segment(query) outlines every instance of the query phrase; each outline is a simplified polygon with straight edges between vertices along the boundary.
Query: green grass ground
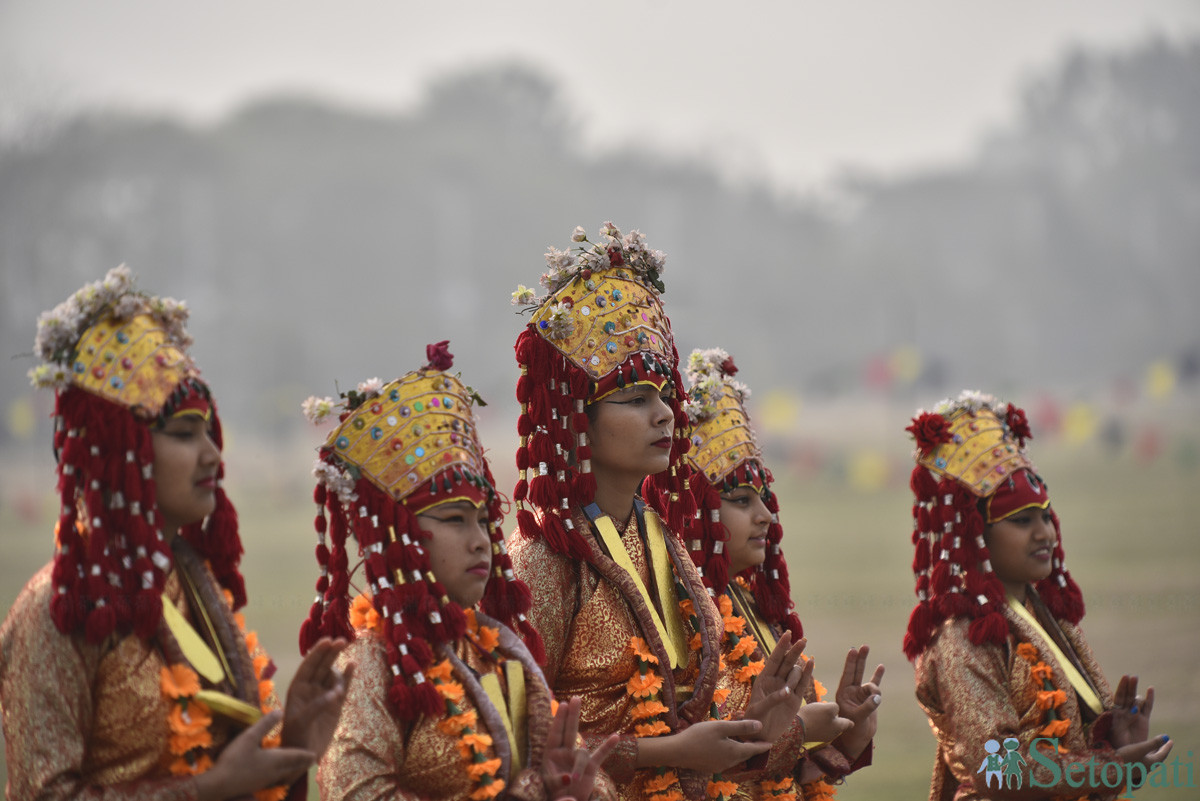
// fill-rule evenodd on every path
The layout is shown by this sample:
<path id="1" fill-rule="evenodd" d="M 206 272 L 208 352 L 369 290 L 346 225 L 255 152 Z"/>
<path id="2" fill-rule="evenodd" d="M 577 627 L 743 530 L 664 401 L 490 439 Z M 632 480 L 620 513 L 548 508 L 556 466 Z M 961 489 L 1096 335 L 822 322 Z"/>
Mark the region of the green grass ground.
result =
<path id="1" fill-rule="evenodd" d="M 1048 444 L 1036 454 L 1063 522 L 1068 565 L 1084 590 L 1089 610 L 1083 625 L 1112 682 L 1123 672 L 1134 673 L 1159 693 L 1152 727 L 1177 739 L 1175 754 L 1190 763 L 1200 741 L 1200 636 L 1196 625 L 1200 608 L 1200 473 L 1166 457 L 1148 466 L 1085 447 L 1072 450 Z M 909 493 L 898 479 L 879 492 L 858 492 L 824 474 L 800 480 L 781 472 L 778 480 L 794 594 L 822 680 L 833 688 L 847 647 L 869 642 L 875 658 L 887 666 L 874 766 L 852 777 L 838 795 L 847 801 L 925 798 L 933 755 L 933 738 L 912 694 L 912 669 L 899 648 L 912 601 Z M 244 458 L 234 476 L 254 476 L 234 483 L 231 492 L 240 512 L 247 553 L 243 564 L 251 599 L 246 618 L 280 665 L 281 686 L 297 665 L 296 632 L 312 598 L 314 574 L 311 491 L 303 467 L 282 476 L 268 467 L 272 462 L 305 465 L 312 456 L 274 450 L 258 458 Z M 50 484 L 48 458 L 39 452 L 32 471 L 28 462 L 0 467 L 0 531 L 4 532 L 4 557 L 0 562 L 0 609 L 7 610 L 26 579 L 50 557 L 54 500 L 40 492 Z M 1140 799 L 1191 799 L 1195 791 L 1143 789 Z"/>

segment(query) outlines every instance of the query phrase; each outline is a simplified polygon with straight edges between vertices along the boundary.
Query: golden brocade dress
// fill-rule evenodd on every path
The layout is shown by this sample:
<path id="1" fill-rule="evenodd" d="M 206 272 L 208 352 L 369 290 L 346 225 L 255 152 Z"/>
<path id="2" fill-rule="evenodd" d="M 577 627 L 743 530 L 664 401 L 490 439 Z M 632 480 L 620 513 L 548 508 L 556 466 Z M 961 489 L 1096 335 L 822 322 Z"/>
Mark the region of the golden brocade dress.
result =
<path id="1" fill-rule="evenodd" d="M 468 775 L 457 737 L 438 727 L 443 718 L 422 717 L 414 722 L 399 722 L 388 707 L 387 694 L 393 676 L 387 666 L 384 644 L 377 633 L 364 629 L 340 658 L 343 664 L 355 662 L 355 671 L 334 737 L 320 764 L 317 778 L 323 801 L 382 801 L 386 799 L 422 799 L 426 801 L 469 799 L 479 785 Z M 478 677 L 490 672 L 503 673 L 489 656 L 463 638 L 452 646 L 442 645 L 434 656 L 450 660 L 454 678 L 466 691 L 459 708 L 478 714 L 476 729 L 492 737 L 492 751 L 502 764 L 496 774 L 506 785 L 498 798 L 541 801 L 547 797 L 540 770 L 551 718 L 552 696 L 539 667 L 515 633 L 478 611 L 477 620 L 499 630 L 499 655 L 520 662 L 524 676 L 526 737 L 513 733 L 520 753 L 513 759 L 501 711 L 491 702 Z M 609 800 L 615 797 L 608 778 L 598 773 L 591 798 Z M 504 686 L 507 702 L 513 701 L 508 686 Z"/>
<path id="2" fill-rule="evenodd" d="M 1119 789 L 1072 788 L 1064 781 L 1053 787 L 1035 787 L 1030 776 L 1045 785 L 1054 781 L 1053 771 L 1030 758 L 1030 745 L 1047 723 L 1047 711 L 1038 706 L 1039 693 L 1045 693 L 1044 684 L 1034 677 L 1032 663 L 1018 655 L 1018 645 L 1028 643 L 1037 648 L 1039 658 L 1051 668 L 1054 687 L 1066 696 L 1058 710 L 1069 726 L 1060 739 L 1061 753 L 1042 748 L 1043 759 L 1053 760 L 1063 772 L 1069 763 L 1085 763 L 1092 757 L 1098 763 L 1121 762 L 1106 737 L 1111 726 L 1112 692 L 1079 628 L 1065 621 L 1041 621 L 1058 627 L 1084 675 L 1099 696 L 1104 711 L 1097 717 L 1085 708 L 1040 634 L 1011 609 L 1004 609 L 1010 632 L 1005 644 L 974 645 L 968 638 L 968 620 L 958 619 L 942 622 L 927 650 L 915 660 L 916 697 L 929 718 L 938 745 L 930 792 L 930 801 L 978 801 L 982 799 L 1020 799 L 1087 798 L 1108 801 L 1121 795 Z M 1019 740 L 1018 752 L 1027 763 L 1021 768 L 1021 788 L 988 786 L 985 773 L 979 771 L 988 756 L 985 745 L 990 738 L 1000 742 L 1009 737 Z M 1033 610 L 1032 597 L 1026 608 Z"/>
<path id="3" fill-rule="evenodd" d="M 546 647 L 545 678 L 559 698 L 581 697 L 580 732 L 591 749 L 615 732 L 622 737 L 604 765 L 623 799 L 646 798 L 645 783 L 654 777 L 654 769 L 636 769 L 637 748 L 632 711 L 637 701 L 627 692 L 627 684 L 638 672 L 637 661 L 628 649 L 632 638 L 641 637 L 662 665 L 670 665 L 667 649 L 651 623 L 647 602 L 628 573 L 606 554 L 596 538 L 584 536 L 592 552 L 585 563 L 551 551 L 543 540 L 530 540 L 518 534 L 509 543 L 514 573 L 530 587 L 534 601 L 530 616 Z M 666 722 L 672 733 L 710 718 L 715 690 L 730 690 L 722 709 L 743 710 L 749 698 L 749 687 L 734 680 L 732 666 L 721 667 L 720 651 L 722 620 L 682 542 L 639 500 L 628 523 L 616 526 L 625 549 L 645 586 L 650 586 L 650 571 L 641 532 L 648 530 L 645 519 L 653 516 L 663 534 L 674 578 L 681 583 L 693 601 L 701 630 L 696 632 L 686 620 L 683 627 L 692 644 L 686 665 L 674 670 L 660 670 Z M 799 731 L 796 727 L 778 740 L 766 759 L 753 760 L 754 767 L 727 772 L 724 778 L 737 782 L 776 769 L 799 750 Z M 680 786 L 686 798 L 706 798 L 709 776 L 679 769 Z M 588 518 L 580 512 L 573 519 L 578 532 L 592 531 Z M 678 614 L 678 610 L 659 610 L 666 614 Z"/>
<path id="4" fill-rule="evenodd" d="M 51 619 L 49 602 L 54 590 L 51 579 L 52 565 L 46 565 L 27 582 L 0 628 L 0 689 L 8 775 L 7 798 L 11 801 L 73 799 L 92 801 L 191 801 L 197 797 L 194 777 L 172 775 L 168 718 L 172 705 L 162 692 L 162 670 L 168 663 L 187 664 L 165 622 L 148 642 L 135 636 L 113 637 L 98 645 L 88 644 L 82 636 L 62 635 Z M 167 576 L 163 603 L 171 603 L 191 622 L 195 618 L 179 574 L 178 547 L 176 565 Z M 193 598 L 219 599 L 220 590 L 210 571 L 191 553 L 191 580 L 205 588 Z M 214 715 L 210 753 L 215 755 L 236 730 Z M 206 614 L 232 632 L 238 632 L 226 603 L 206 603 Z M 244 676 L 251 659 L 239 632 L 236 642 L 242 653 L 226 653 L 227 661 Z M 289 798 L 304 798 L 306 781 L 295 784 Z M 247 692 L 258 694 L 257 681 Z"/>

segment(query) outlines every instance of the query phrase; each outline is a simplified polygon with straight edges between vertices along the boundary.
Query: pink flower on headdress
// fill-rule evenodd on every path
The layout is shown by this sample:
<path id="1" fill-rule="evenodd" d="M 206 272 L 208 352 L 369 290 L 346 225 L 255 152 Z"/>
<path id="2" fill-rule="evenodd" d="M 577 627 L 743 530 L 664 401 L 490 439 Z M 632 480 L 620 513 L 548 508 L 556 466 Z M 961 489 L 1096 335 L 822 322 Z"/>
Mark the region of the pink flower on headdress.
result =
<path id="1" fill-rule="evenodd" d="M 720 367 L 723 374 L 727 376 L 734 376 L 738 371 L 738 370 L 731 355 L 721 362 Z"/>
<path id="2" fill-rule="evenodd" d="M 448 339 L 434 344 L 427 345 L 426 352 L 429 368 L 434 370 L 443 371 L 450 369 L 453 365 L 453 354 L 450 353 L 448 347 Z"/>
<path id="3" fill-rule="evenodd" d="M 1007 408 L 1006 419 L 1006 423 L 1013 436 L 1017 438 L 1019 447 L 1024 448 L 1026 439 L 1032 439 L 1032 433 L 1025 412 L 1021 409 L 1010 403 Z"/>
<path id="4" fill-rule="evenodd" d="M 912 424 L 904 429 L 911 433 L 916 441 L 918 449 L 921 455 L 926 455 L 939 445 L 951 441 L 950 425 L 942 415 L 935 413 L 923 412 L 912 420 Z"/>

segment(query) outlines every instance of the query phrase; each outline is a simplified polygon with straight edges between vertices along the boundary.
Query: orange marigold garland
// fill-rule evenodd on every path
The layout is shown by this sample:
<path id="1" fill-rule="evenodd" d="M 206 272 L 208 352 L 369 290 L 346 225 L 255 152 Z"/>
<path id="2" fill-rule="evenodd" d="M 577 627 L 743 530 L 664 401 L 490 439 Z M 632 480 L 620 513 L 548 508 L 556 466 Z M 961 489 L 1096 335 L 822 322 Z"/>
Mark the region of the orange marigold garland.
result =
<path id="1" fill-rule="evenodd" d="M 628 694 L 637 701 L 631 712 L 634 723 L 635 737 L 651 737 L 670 734 L 670 729 L 662 716 L 669 710 L 661 701 L 662 678 L 655 669 L 658 659 L 650 650 L 644 639 L 635 636 L 631 638 L 628 648 L 637 661 L 638 674 L 630 678 L 626 685 Z M 657 767 L 655 776 L 645 783 L 649 801 L 683 801 L 684 796 L 678 782 L 678 776 L 674 771 L 664 767 Z"/>
<path id="2" fill-rule="evenodd" d="M 1038 649 L 1031 643 L 1026 642 L 1017 644 L 1017 655 L 1030 664 L 1031 673 L 1035 681 L 1040 681 L 1043 689 L 1037 692 L 1036 705 L 1045 711 L 1045 726 L 1037 732 L 1039 736 L 1050 738 L 1062 738 L 1070 728 L 1070 721 L 1063 713 L 1061 709 L 1066 700 L 1066 692 L 1056 689 L 1052 681 L 1053 670 L 1040 656 Z M 1060 746 L 1061 752 L 1067 750 Z"/>
<path id="3" fill-rule="evenodd" d="M 499 757 L 489 757 L 489 749 L 493 743 L 491 736 L 477 729 L 478 717 L 474 710 L 464 710 L 461 705 L 466 693 L 461 684 L 453 680 L 452 668 L 449 660 L 444 659 L 424 671 L 426 678 L 430 680 L 445 703 L 446 715 L 437 725 L 440 730 L 449 736 L 458 738 L 458 748 L 465 762 L 468 775 L 478 786 L 469 797 L 475 801 L 486 801 L 499 795 L 505 789 L 505 781 L 495 775 L 502 765 Z M 498 652 L 499 632 L 498 628 L 479 625 L 474 609 L 466 609 L 466 637 L 478 646 L 498 664 L 504 659 Z"/>
<path id="4" fill-rule="evenodd" d="M 168 718 L 169 735 L 168 747 L 174 758 L 168 768 L 173 775 L 197 775 L 212 769 L 213 761 L 208 749 L 212 746 L 212 711 L 207 705 L 195 698 L 201 687 L 199 675 L 187 664 L 173 664 L 162 667 L 160 682 L 163 695 L 170 703 Z M 272 681 L 264 676 L 271 659 L 261 647 L 255 632 L 246 632 L 243 614 L 234 612 L 233 618 L 242 634 L 252 661 L 254 673 L 259 685 L 259 703 L 264 715 L 272 711 L 277 705 Z M 281 801 L 287 796 L 288 788 L 283 786 L 264 788 L 254 794 L 257 801 Z M 262 746 L 266 748 L 278 747 L 281 741 L 279 733 L 272 733 L 263 738 Z M 226 589 L 223 593 L 225 601 L 232 609 L 233 601 L 232 594 Z"/>

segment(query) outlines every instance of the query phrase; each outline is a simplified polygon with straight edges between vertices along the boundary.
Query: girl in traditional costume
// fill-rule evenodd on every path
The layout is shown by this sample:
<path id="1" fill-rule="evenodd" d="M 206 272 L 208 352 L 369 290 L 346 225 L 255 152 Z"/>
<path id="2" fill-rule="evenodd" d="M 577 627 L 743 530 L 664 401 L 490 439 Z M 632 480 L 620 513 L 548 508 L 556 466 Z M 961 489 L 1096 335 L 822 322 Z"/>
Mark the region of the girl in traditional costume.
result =
<path id="1" fill-rule="evenodd" d="M 917 443 L 912 479 L 917 604 L 911 615 L 903 649 L 916 666 L 916 696 L 929 718 L 938 746 L 930 793 L 931 801 L 982 799 L 1117 798 L 1127 776 L 1165 758 L 1174 744 L 1166 737 L 1147 738 L 1154 689 L 1139 697 L 1136 678 L 1122 676 L 1114 696 L 1078 625 L 1085 610 L 1080 590 L 1065 568 L 1060 526 L 1045 485 L 1027 456 L 1024 444 L 1032 436 L 1023 410 L 980 393 L 965 392 L 954 401 L 945 400 L 931 412 L 919 412 L 908 428 Z M 1091 761 L 1099 768 L 1090 775 L 1068 774 L 1072 764 Z"/>
<path id="2" fill-rule="evenodd" d="M 332 666 L 343 643 L 320 641 L 302 664 L 288 691 L 286 714 L 274 711 L 273 665 L 236 610 L 245 604 L 236 513 L 222 490 L 221 430 L 212 396 L 187 352 L 186 306 L 134 292 L 130 272 L 122 266 L 39 318 L 36 350 L 47 363 L 31 371 L 35 383 L 57 391 L 55 442 L 61 507 L 54 560 L 29 580 L 0 629 L 0 700 L 4 713 L 9 799 L 240 799 L 253 793 L 259 800 L 306 797 L 306 770 L 328 743 L 343 699 L 345 679 Z"/>
<path id="3" fill-rule="evenodd" d="M 513 628 L 533 644 L 539 639 L 526 617 L 530 591 L 514 578 L 503 540 L 501 503 L 478 434 L 471 404 L 479 398 L 454 375 L 447 342 L 427 347 L 428 365 L 386 384 L 372 378 L 341 400 L 310 398 L 303 406 L 314 423 L 337 412 L 339 419 L 316 460 L 318 596 L 301 631 L 302 652 L 324 635 L 353 639 L 345 658 L 356 664 L 356 677 L 332 745 L 320 765 L 318 779 L 324 801 L 370 799 L 585 799 L 611 797 L 611 784 L 597 769 L 614 743 L 597 743 L 595 755 L 577 746 L 578 699 L 557 706 L 538 665 Z M 350 584 L 359 565 L 364 571 L 361 593 Z M 348 553 L 351 535 L 357 543 L 356 556 Z"/>
<path id="4" fill-rule="evenodd" d="M 683 457 L 689 445 L 673 336 L 660 300 L 663 254 L 648 249 L 639 231 L 624 236 L 607 222 L 595 244 L 577 227 L 574 253 L 551 249 L 542 283 L 550 294 L 540 299 L 523 286 L 512 295 L 515 303 L 532 307 L 532 319 L 515 344 L 522 373 L 516 390 L 522 409 L 518 425 L 517 532 L 510 543 L 515 573 L 531 587 L 534 599 L 531 617 L 545 642 L 545 675 L 557 694 L 582 697 L 580 728 L 586 742 L 622 735 L 604 766 L 626 799 L 729 798 L 740 780 L 779 764 L 803 742 L 803 726 L 798 725 L 801 645 L 785 632 L 753 690 L 722 657 L 722 620 L 685 548 L 674 533 L 691 514 Z M 648 475 L 665 472 L 661 485 L 671 498 L 665 519 L 646 506 L 637 492 Z M 837 711 L 825 710 L 807 722 L 814 728 L 832 723 Z"/>
<path id="5" fill-rule="evenodd" d="M 694 350 L 686 363 L 690 397 L 685 408 L 691 424 L 691 447 L 686 458 L 692 470 L 688 480 L 697 514 L 685 525 L 683 537 L 725 621 L 726 658 L 748 674 L 755 676 L 785 630 L 798 640 L 804 635 L 792 600 L 787 566 L 782 549 L 778 499 L 771 490 L 772 474 L 766 467 L 744 404 L 751 391 L 734 377 L 738 370 L 729 354 L 722 349 Z M 854 724 L 828 744 L 811 740 L 791 770 L 747 784 L 745 792 L 756 798 L 829 798 L 835 793 L 831 783 L 870 763 L 883 668 L 880 664 L 870 679 L 863 683 L 868 646 L 850 650 L 836 695 L 838 713 Z M 806 702 L 816 702 L 826 691 L 815 681 L 807 686 Z M 664 508 L 667 499 L 661 491 L 648 494 L 657 507 Z"/>

